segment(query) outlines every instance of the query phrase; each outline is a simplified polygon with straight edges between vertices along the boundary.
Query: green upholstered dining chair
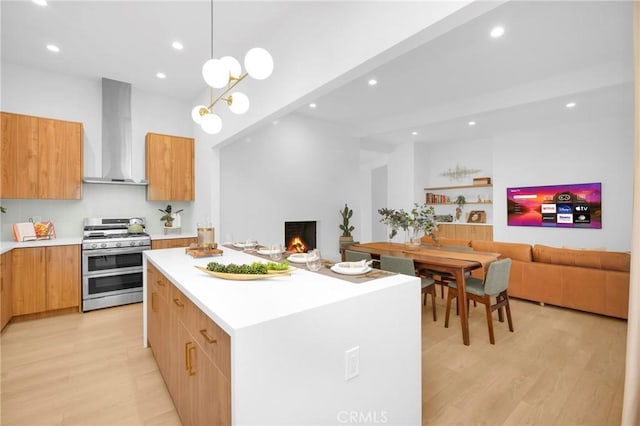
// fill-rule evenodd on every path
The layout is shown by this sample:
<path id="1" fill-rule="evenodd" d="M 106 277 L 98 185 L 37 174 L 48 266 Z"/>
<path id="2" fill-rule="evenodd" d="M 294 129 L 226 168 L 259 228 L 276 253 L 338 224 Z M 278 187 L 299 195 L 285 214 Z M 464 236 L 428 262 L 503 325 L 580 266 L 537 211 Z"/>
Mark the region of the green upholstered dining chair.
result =
<path id="1" fill-rule="evenodd" d="M 386 255 L 380 255 L 380 269 L 383 270 L 399 273 L 411 276 L 416 276 L 416 271 L 413 259 Z M 423 299 L 423 304 L 426 305 L 427 294 L 431 294 L 433 315 L 433 321 L 437 320 L 435 301 L 436 292 L 435 291 L 434 280 L 428 277 L 420 276 Z"/>
<path id="2" fill-rule="evenodd" d="M 489 264 L 484 280 L 472 277 L 465 278 L 467 303 L 471 300 L 476 301 L 485 305 L 490 344 L 495 344 L 495 340 L 492 317 L 492 312 L 498 309 L 498 317 L 500 322 L 504 322 L 503 307 L 506 311 L 509 329 L 512 333 L 514 331 L 508 295 L 507 291 L 511 266 L 511 258 L 504 258 L 506 259 L 497 260 Z M 449 317 L 452 299 L 458 296 L 457 281 L 450 281 L 448 284 L 448 293 L 445 318 L 445 327 L 448 327 Z M 492 304 L 492 298 L 495 298 L 496 303 Z"/>
<path id="3" fill-rule="evenodd" d="M 345 258 L 344 260 L 348 262 L 355 262 L 363 260 L 368 260 L 366 261 L 372 260 L 371 254 L 369 253 L 360 252 L 351 250 L 345 250 Z"/>

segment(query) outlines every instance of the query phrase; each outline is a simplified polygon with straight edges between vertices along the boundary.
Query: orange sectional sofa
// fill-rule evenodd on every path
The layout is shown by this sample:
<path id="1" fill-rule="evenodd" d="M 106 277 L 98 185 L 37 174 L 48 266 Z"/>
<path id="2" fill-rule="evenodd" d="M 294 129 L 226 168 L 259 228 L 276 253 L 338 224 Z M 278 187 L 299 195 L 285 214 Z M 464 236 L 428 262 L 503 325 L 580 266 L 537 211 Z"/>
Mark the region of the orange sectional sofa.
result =
<path id="1" fill-rule="evenodd" d="M 470 245 L 474 250 L 499 253 L 501 258 L 512 258 L 512 266 L 508 294 L 513 297 L 625 319 L 628 317 L 630 266 L 630 254 L 623 252 L 558 248 L 542 245 L 474 240 L 466 242 L 458 240 L 440 240 L 439 243 L 445 245 Z"/>

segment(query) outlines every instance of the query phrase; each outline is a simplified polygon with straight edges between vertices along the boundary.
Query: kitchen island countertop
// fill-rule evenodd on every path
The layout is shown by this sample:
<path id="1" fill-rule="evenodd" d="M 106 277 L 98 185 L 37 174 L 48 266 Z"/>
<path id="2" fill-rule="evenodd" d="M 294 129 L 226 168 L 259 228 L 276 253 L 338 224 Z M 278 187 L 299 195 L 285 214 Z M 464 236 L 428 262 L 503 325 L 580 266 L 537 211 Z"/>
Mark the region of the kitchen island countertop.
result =
<path id="1" fill-rule="evenodd" d="M 288 276 L 251 281 L 230 281 L 211 276 L 195 268 L 213 261 L 224 263 L 251 263 L 262 259 L 243 252 L 225 248 L 223 257 L 193 258 L 180 248 L 144 251 L 145 268 L 143 344 L 147 347 L 147 301 L 146 264 L 150 262 L 176 287 L 230 336 L 232 425 L 259 424 L 265 425 L 294 424 L 337 424 L 354 413 L 384 419 L 387 424 L 417 424 L 421 422 L 422 390 L 421 293 L 419 278 L 398 274 L 359 283 L 301 269 L 295 270 Z M 175 351 L 176 360 L 183 356 L 184 347 L 177 345 Z M 357 370 L 354 378 L 347 377 L 349 368 Z"/>

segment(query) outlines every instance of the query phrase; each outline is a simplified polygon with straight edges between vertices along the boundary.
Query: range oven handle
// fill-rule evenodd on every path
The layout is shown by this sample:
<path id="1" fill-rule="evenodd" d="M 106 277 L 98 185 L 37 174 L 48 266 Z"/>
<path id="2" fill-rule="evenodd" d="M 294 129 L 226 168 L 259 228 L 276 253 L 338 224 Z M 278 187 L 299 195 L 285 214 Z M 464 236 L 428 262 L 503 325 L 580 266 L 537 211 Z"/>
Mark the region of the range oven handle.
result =
<path id="1" fill-rule="evenodd" d="M 150 246 L 139 246 L 137 247 L 130 247 L 114 248 L 91 250 L 83 250 L 83 256 L 88 257 L 110 255 L 117 254 L 121 254 L 140 253 L 150 249 Z"/>

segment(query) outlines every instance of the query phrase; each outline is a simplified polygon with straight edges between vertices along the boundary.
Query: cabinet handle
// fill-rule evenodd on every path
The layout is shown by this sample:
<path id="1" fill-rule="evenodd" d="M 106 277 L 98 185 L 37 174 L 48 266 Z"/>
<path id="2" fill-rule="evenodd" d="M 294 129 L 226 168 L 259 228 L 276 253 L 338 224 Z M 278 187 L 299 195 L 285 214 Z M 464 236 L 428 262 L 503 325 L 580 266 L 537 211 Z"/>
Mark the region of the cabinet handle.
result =
<path id="1" fill-rule="evenodd" d="M 200 332 L 204 337 L 209 344 L 217 343 L 217 340 L 208 336 L 207 331 L 206 329 L 201 329 Z"/>
<path id="2" fill-rule="evenodd" d="M 155 298 L 156 294 L 157 293 L 153 292 L 151 294 L 151 308 L 153 312 L 157 312 L 157 310 L 155 306 Z"/>
<path id="3" fill-rule="evenodd" d="M 181 302 L 178 298 L 174 298 L 173 300 L 176 305 L 181 308 L 184 307 L 184 303 Z"/>
<path id="4" fill-rule="evenodd" d="M 196 374 L 196 373 L 192 368 L 191 351 L 196 349 L 193 343 L 194 342 L 187 342 L 185 345 L 185 369 L 188 373 L 189 376 L 192 376 Z"/>

